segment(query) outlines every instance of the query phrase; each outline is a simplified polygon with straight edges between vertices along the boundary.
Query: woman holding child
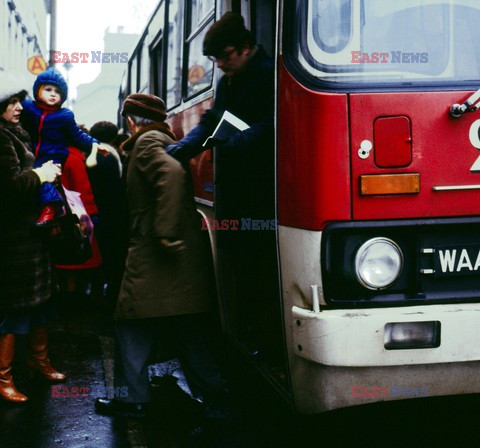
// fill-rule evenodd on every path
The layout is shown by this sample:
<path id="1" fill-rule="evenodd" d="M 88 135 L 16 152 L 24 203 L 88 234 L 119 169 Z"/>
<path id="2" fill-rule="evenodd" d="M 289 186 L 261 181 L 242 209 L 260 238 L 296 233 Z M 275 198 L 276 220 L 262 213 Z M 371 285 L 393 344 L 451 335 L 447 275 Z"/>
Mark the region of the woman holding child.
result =
<path id="1" fill-rule="evenodd" d="M 53 161 L 49 161 L 34 170 L 35 159 L 29 141 L 29 137 L 19 123 L 22 108 L 21 101 L 26 97 L 26 92 L 13 77 L 0 72 L 0 189 L 2 196 L 0 203 L 0 397 L 9 402 L 27 402 L 27 397 L 16 389 L 11 373 L 14 351 L 15 335 L 28 334 L 28 366 L 31 373 L 37 373 L 50 382 L 64 381 L 66 376 L 54 370 L 48 358 L 46 325 L 52 314 L 49 301 L 52 297 L 54 289 L 53 267 L 43 239 L 35 228 L 39 207 L 38 201 L 41 184 L 55 181 L 62 171 Z"/>

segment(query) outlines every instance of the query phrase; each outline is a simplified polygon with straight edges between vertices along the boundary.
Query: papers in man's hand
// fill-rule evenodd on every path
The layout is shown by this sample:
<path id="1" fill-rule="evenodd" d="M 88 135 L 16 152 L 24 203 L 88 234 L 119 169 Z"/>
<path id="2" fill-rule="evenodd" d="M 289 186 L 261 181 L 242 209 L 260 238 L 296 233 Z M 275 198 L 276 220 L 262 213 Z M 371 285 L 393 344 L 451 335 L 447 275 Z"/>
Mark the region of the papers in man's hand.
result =
<path id="1" fill-rule="evenodd" d="M 250 126 L 246 123 L 231 113 L 227 111 L 225 111 L 220 121 L 210 137 L 203 143 L 203 147 L 212 147 L 215 140 L 225 140 L 238 131 L 242 131 L 248 129 Z"/>

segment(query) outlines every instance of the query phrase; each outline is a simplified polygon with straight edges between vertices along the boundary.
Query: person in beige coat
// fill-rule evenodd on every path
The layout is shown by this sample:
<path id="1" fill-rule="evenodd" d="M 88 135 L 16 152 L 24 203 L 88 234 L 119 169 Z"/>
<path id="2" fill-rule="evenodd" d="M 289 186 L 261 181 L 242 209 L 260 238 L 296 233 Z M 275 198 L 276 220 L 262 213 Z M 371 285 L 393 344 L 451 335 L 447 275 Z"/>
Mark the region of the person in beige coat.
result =
<path id="1" fill-rule="evenodd" d="M 211 309 L 213 295 L 210 256 L 206 242 L 202 239 L 200 218 L 197 214 L 189 177 L 182 164 L 166 153 L 164 147 L 175 142 L 175 136 L 165 121 L 166 115 L 164 100 L 149 94 L 133 94 L 128 96 L 123 105 L 122 115 L 126 117 L 131 136 L 123 145 L 127 158 L 124 169 L 129 216 L 129 248 L 119 298 L 115 311 L 117 355 L 115 365 L 115 390 L 129 391 L 112 400 L 100 399 L 96 402 L 97 411 L 114 415 L 141 416 L 145 414 L 145 404 L 150 401 L 147 361 L 156 338 L 172 346 L 181 363 L 192 392 L 200 394 L 205 390 L 222 390 L 225 386 L 223 378 L 204 341 L 207 312 Z"/>

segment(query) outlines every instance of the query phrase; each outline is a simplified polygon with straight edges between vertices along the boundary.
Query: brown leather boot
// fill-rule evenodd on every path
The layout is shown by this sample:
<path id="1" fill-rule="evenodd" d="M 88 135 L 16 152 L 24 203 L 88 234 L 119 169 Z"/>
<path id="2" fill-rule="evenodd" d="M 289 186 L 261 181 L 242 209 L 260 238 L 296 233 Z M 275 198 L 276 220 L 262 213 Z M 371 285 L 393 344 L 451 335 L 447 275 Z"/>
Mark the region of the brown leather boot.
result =
<path id="1" fill-rule="evenodd" d="M 14 355 L 14 348 L 15 338 L 14 334 L 0 334 L 0 396 L 4 399 L 11 402 L 24 402 L 28 400 L 27 396 L 19 392 L 15 387 L 11 373 L 11 366 Z"/>
<path id="2" fill-rule="evenodd" d="M 66 376 L 64 374 L 60 373 L 53 368 L 48 357 L 47 340 L 47 327 L 34 327 L 28 336 L 29 348 L 29 358 L 27 362 L 29 368 L 32 375 L 36 373 L 40 375 L 49 382 L 62 382 L 66 380 Z"/>

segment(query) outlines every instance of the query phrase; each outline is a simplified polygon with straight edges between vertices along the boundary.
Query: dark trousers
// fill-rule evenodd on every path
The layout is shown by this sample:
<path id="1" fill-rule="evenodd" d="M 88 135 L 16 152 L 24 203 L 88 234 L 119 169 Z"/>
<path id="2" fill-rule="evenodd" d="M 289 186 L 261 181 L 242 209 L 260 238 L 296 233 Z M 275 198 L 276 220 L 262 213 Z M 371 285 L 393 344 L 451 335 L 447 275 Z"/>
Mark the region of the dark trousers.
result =
<path id="1" fill-rule="evenodd" d="M 128 387 L 128 396 L 120 399 L 124 401 L 136 403 L 145 403 L 151 400 L 148 372 L 148 361 L 152 351 L 154 343 L 158 340 L 161 344 L 167 344 L 180 361 L 185 376 L 192 393 L 196 396 L 214 396 L 223 393 L 226 389 L 226 382 L 219 365 L 216 361 L 211 349 L 212 336 L 209 334 L 211 327 L 208 316 L 202 314 L 188 315 L 120 321 L 116 322 L 116 342 L 115 375 L 114 382 L 116 387 Z"/>

